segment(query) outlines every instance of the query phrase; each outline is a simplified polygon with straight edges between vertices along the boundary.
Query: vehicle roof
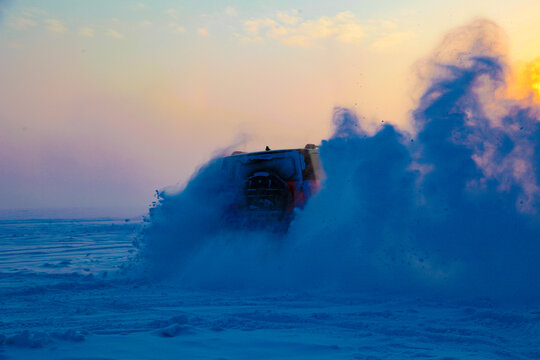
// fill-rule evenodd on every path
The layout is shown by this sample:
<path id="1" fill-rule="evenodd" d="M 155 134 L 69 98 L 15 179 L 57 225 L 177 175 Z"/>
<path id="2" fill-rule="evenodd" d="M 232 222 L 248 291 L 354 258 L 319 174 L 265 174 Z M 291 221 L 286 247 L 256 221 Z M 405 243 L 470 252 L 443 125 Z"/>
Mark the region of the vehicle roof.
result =
<path id="1" fill-rule="evenodd" d="M 245 155 L 254 156 L 260 155 L 275 154 L 284 153 L 292 151 L 297 151 L 301 152 L 303 151 L 318 152 L 318 148 L 312 149 L 301 148 L 298 148 L 294 149 L 287 149 L 271 150 L 267 150 L 255 152 L 244 152 L 235 154 L 235 153 L 225 157 L 247 156 Z"/>

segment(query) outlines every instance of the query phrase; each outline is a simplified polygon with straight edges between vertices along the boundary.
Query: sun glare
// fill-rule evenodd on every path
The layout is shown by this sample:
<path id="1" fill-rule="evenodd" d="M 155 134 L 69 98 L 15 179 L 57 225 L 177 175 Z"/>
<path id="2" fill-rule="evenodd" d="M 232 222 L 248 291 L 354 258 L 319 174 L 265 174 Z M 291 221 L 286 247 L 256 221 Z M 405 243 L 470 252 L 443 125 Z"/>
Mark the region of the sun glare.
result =
<path id="1" fill-rule="evenodd" d="M 540 59 L 538 59 L 531 63 L 529 67 L 528 71 L 532 89 L 534 90 L 536 96 L 540 97 Z"/>
<path id="2" fill-rule="evenodd" d="M 540 58 L 537 58 L 530 62 L 516 65 L 515 71 L 508 73 L 506 96 L 517 99 L 528 99 L 536 103 L 540 103 Z"/>

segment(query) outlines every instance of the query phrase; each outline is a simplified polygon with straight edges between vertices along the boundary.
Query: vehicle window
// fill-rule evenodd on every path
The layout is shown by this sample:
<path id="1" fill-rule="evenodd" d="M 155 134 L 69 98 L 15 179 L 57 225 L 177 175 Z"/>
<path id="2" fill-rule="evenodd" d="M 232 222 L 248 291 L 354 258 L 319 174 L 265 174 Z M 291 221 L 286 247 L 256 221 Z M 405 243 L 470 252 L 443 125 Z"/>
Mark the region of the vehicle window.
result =
<path id="1" fill-rule="evenodd" d="M 286 156 L 275 157 L 265 156 L 258 157 L 256 156 L 244 156 L 242 155 L 225 158 L 223 162 L 223 169 L 228 177 L 232 178 L 234 180 L 244 179 L 246 178 L 255 172 L 273 172 L 280 176 L 285 181 L 295 181 L 299 180 L 299 171 L 297 171 L 297 165 L 290 153 Z"/>
<path id="2" fill-rule="evenodd" d="M 258 171 L 265 172 L 265 171 L 277 173 L 283 180 L 288 181 L 298 180 L 298 176 L 294 160 L 289 157 L 282 157 L 280 158 L 272 158 L 268 159 L 260 158 L 252 158 L 247 161 L 242 163 L 238 168 L 239 175 L 243 178 L 245 178 Z"/>

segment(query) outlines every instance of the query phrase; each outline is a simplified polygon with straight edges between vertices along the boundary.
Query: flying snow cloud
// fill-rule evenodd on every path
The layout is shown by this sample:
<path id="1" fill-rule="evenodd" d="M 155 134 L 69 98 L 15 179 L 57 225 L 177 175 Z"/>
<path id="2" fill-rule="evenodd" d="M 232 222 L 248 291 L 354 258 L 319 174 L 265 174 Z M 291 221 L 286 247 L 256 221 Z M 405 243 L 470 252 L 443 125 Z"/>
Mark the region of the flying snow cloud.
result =
<path id="1" fill-rule="evenodd" d="M 540 275 L 540 115 L 537 106 L 503 96 L 508 68 L 496 25 L 488 21 L 478 20 L 449 34 L 419 69 L 426 88 L 411 115 L 416 134 L 405 134 L 390 125 L 382 125 L 373 136 L 363 130 L 356 113 L 339 107 L 333 115 L 334 135 L 319 146 L 326 177 L 323 188 L 297 215 L 286 235 L 228 229 L 222 225 L 228 195 L 220 179 L 219 158 L 204 165 L 183 190 L 175 194 L 164 194 L 148 216 L 149 223 L 140 242 L 139 261 L 152 275 L 177 277 L 186 286 L 312 289 L 325 288 L 358 291 L 380 291 L 465 297 L 476 296 L 521 300 L 540 297 L 537 280 Z"/>

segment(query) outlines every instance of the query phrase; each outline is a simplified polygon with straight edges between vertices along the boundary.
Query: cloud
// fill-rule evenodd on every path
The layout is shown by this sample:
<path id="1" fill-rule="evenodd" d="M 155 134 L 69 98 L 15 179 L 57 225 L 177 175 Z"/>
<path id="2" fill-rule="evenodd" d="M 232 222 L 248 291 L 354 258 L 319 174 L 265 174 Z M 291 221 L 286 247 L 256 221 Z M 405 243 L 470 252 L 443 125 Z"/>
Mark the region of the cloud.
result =
<path id="1" fill-rule="evenodd" d="M 282 38 L 281 41 L 283 43 L 290 46 L 296 46 L 304 48 L 309 48 L 314 46 L 314 43 L 308 37 L 301 35 L 293 35 L 295 36 L 286 37 Z"/>
<path id="2" fill-rule="evenodd" d="M 170 22 L 169 24 L 168 22 L 169 29 L 170 27 L 173 32 L 181 33 L 185 33 L 186 31 L 185 27 L 181 25 L 176 22 Z"/>
<path id="3" fill-rule="evenodd" d="M 227 6 L 225 10 L 225 14 L 229 16 L 238 16 L 238 12 L 234 7 L 230 6 Z"/>
<path id="4" fill-rule="evenodd" d="M 273 38 L 278 38 L 286 36 L 294 32 L 294 30 L 280 25 L 278 25 L 270 28 L 267 33 L 267 36 Z"/>
<path id="5" fill-rule="evenodd" d="M 260 43 L 264 41 L 264 40 L 261 36 L 257 36 L 253 37 L 243 36 L 245 37 L 240 37 L 240 39 L 242 42 L 249 43 Z"/>
<path id="6" fill-rule="evenodd" d="M 210 35 L 207 29 L 205 28 L 198 28 L 197 33 L 198 31 L 198 34 L 202 36 L 207 37 Z"/>
<path id="7" fill-rule="evenodd" d="M 247 32 L 252 35 L 256 35 L 258 34 L 260 29 L 267 27 L 273 27 L 279 24 L 274 20 L 267 18 L 268 19 L 250 20 L 244 22 L 244 27 L 246 31 Z"/>
<path id="8" fill-rule="evenodd" d="M 378 51 L 383 51 L 388 49 L 393 48 L 406 42 L 416 37 L 415 33 L 411 31 L 405 32 L 396 32 L 392 33 L 380 38 L 373 42 L 371 46 L 373 50 Z"/>
<path id="9" fill-rule="evenodd" d="M 36 7 L 26 7 L 21 9 L 21 14 L 25 17 L 36 18 L 34 17 L 46 16 L 47 14 L 48 13 L 44 10 Z"/>
<path id="10" fill-rule="evenodd" d="M 19 30 L 25 30 L 31 27 L 37 26 L 36 22 L 31 19 L 26 18 L 22 17 L 14 17 L 8 22 L 8 26 L 14 29 Z"/>
<path id="11" fill-rule="evenodd" d="M 334 16 L 334 19 L 339 22 L 356 22 L 356 17 L 354 13 L 350 11 L 343 11 Z"/>
<path id="12" fill-rule="evenodd" d="M 45 19 L 44 22 L 48 25 L 47 28 L 50 32 L 59 33 L 63 33 L 67 31 L 67 29 L 63 22 L 59 20 L 55 19 Z"/>
<path id="13" fill-rule="evenodd" d="M 94 35 L 94 30 L 92 28 L 88 27 L 83 27 L 79 28 L 79 34 L 83 36 L 89 37 L 93 37 Z"/>
<path id="14" fill-rule="evenodd" d="M 353 44 L 358 43 L 364 38 L 365 34 L 363 27 L 358 24 L 354 23 L 348 23 L 339 25 L 339 31 L 335 38 L 342 43 L 348 43 Z"/>
<path id="15" fill-rule="evenodd" d="M 147 7 L 146 4 L 142 3 L 143 2 L 138 2 L 134 4 L 131 7 L 131 9 L 135 11 L 140 10 L 141 10 Z"/>
<path id="16" fill-rule="evenodd" d="M 120 33 L 113 29 L 108 29 L 106 33 L 107 36 L 117 39 L 124 39 L 124 35 Z"/>
<path id="17" fill-rule="evenodd" d="M 298 23 L 302 19 L 301 17 L 293 16 L 290 15 L 284 12 L 278 12 L 277 14 L 277 18 L 283 23 L 290 25 L 294 25 Z"/>
<path id="18" fill-rule="evenodd" d="M 368 21 L 371 24 L 377 27 L 385 29 L 395 29 L 397 26 L 393 21 L 381 19 L 372 19 Z"/>
<path id="19" fill-rule="evenodd" d="M 250 34 L 257 34 L 259 29 L 259 22 L 255 20 L 249 20 L 244 22 L 244 27 L 246 32 Z"/>
<path id="20" fill-rule="evenodd" d="M 177 19 L 178 15 L 178 11 L 173 8 L 170 8 L 166 10 L 165 9 L 164 13 L 174 19 Z"/>
<path id="21" fill-rule="evenodd" d="M 355 14 L 349 11 L 343 11 L 331 17 L 327 16 L 323 16 L 317 19 L 305 20 L 297 16 L 292 16 L 283 12 L 278 12 L 275 18 L 253 19 L 244 22 L 244 29 L 248 38 L 253 38 L 262 33 L 269 38 L 275 39 L 289 46 L 296 46 L 306 48 L 316 46 L 318 41 L 325 40 L 331 40 L 348 44 L 358 44 L 364 39 L 365 35 L 364 27 L 360 23 Z"/>
<path id="22" fill-rule="evenodd" d="M 315 20 L 308 21 L 301 23 L 297 30 L 302 33 L 311 38 L 316 39 L 326 39 L 338 33 L 338 30 L 331 18 L 325 16 Z"/>

